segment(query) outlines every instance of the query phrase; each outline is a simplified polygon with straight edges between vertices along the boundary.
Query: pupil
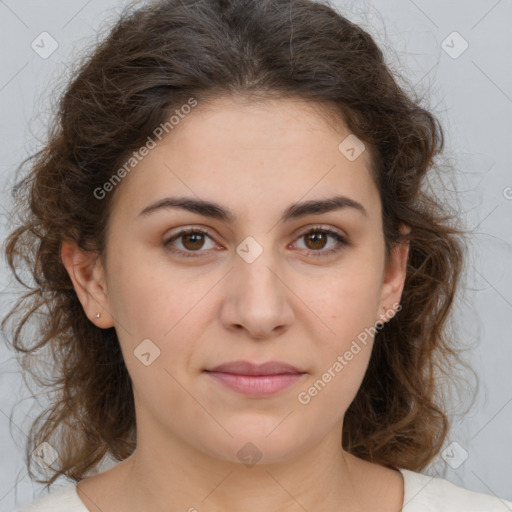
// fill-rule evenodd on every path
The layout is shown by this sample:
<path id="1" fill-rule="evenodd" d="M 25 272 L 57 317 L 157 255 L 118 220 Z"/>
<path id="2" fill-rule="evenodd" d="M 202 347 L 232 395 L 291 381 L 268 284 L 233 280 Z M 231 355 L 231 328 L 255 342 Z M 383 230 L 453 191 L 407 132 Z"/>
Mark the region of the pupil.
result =
<path id="1" fill-rule="evenodd" d="M 193 233 L 191 234 L 186 234 L 185 237 L 187 241 L 190 241 L 192 238 L 192 245 L 194 246 L 193 248 L 200 248 L 202 240 L 201 241 L 202 235 L 198 233 Z M 197 247 L 197 243 L 200 246 L 198 247 Z"/>
<path id="2" fill-rule="evenodd" d="M 322 239 L 326 238 L 324 237 L 326 236 L 322 233 L 314 233 L 309 236 L 313 239 L 313 244 L 315 244 L 318 242 L 320 242 L 320 247 L 315 246 L 314 248 L 321 248 L 323 247 L 322 243 Z"/>

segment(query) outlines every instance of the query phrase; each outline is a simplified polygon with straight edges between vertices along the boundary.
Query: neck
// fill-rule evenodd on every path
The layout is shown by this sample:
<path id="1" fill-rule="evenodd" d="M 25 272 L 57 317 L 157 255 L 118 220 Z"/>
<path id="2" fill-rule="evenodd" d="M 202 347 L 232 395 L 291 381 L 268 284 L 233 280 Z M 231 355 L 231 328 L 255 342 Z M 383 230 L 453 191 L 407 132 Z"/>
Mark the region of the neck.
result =
<path id="1" fill-rule="evenodd" d="M 157 436 L 155 428 L 151 426 L 151 437 L 138 430 L 139 439 L 135 453 L 123 462 L 126 469 L 123 486 L 128 508 L 125 510 L 182 510 L 192 512 L 203 510 L 214 512 L 227 511 L 262 512 L 282 512 L 308 510 L 323 512 L 344 510 L 354 512 L 363 510 L 358 494 L 355 489 L 356 469 L 355 458 L 341 449 L 341 428 L 324 437 L 320 443 L 294 455 L 272 463 L 250 465 L 250 459 L 243 459 L 247 464 L 220 459 L 170 436 Z"/>

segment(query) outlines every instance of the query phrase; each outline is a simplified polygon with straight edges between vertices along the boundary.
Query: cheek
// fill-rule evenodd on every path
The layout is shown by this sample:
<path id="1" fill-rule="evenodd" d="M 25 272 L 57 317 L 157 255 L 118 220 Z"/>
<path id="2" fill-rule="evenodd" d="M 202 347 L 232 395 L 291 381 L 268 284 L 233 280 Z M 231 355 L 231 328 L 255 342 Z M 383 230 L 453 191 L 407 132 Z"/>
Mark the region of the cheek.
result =
<path id="1" fill-rule="evenodd" d="M 123 336 L 129 335 L 134 342 L 146 338 L 162 339 L 187 313 L 199 299 L 199 292 L 189 283 L 181 282 L 179 272 L 170 277 L 168 270 L 162 263 L 148 262 L 148 254 L 144 254 L 143 250 L 129 249 L 121 245 L 119 253 L 125 255 L 112 265 L 113 270 L 109 279 L 109 305 Z"/>
<path id="2" fill-rule="evenodd" d="M 176 384 L 165 370 L 167 370 L 181 382 L 195 350 L 194 340 L 200 339 L 205 323 L 211 320 L 206 309 L 208 292 L 218 280 L 218 276 L 213 275 L 198 282 L 191 283 L 190 278 L 177 272 L 170 273 L 168 269 L 154 265 L 142 264 L 133 253 L 120 264 L 112 278 L 112 289 L 108 292 L 112 299 L 111 307 L 116 320 L 116 328 L 127 367 L 137 387 L 157 393 L 160 386 L 173 388 Z M 143 362 L 150 362 L 149 366 L 145 366 Z"/>
<path id="3" fill-rule="evenodd" d="M 339 339 L 338 347 L 329 347 L 332 349 L 323 353 L 323 365 L 300 389 L 297 397 L 304 429 L 308 423 L 310 428 L 314 428 L 314 419 L 320 418 L 325 429 L 334 428 L 344 416 L 359 390 L 365 374 L 367 370 L 373 344 L 371 340 L 364 342 L 357 339 Z"/>
<path id="4" fill-rule="evenodd" d="M 359 280 L 357 275 L 353 274 L 350 279 L 332 282 L 313 308 L 326 312 L 323 317 L 329 330 L 322 326 L 314 334 L 317 365 L 314 373 L 301 389 L 302 395 L 298 395 L 298 402 L 305 407 L 305 411 L 308 415 L 321 416 L 326 424 L 335 424 L 345 412 L 357 394 L 367 370 L 372 351 L 376 317 L 378 280 L 365 273 Z"/>
<path id="5" fill-rule="evenodd" d="M 315 286 L 311 287 L 311 279 L 305 279 L 296 294 L 305 298 L 304 302 L 316 316 L 316 321 L 312 320 L 311 326 L 318 325 L 318 334 L 323 330 L 323 338 L 330 341 L 333 347 L 342 350 L 348 342 L 366 329 L 374 326 L 377 318 L 381 288 L 381 276 L 378 266 L 374 264 L 366 264 L 348 265 L 335 269 L 330 274 L 326 274 L 320 279 L 315 279 Z"/>
<path id="6" fill-rule="evenodd" d="M 302 294 L 309 287 L 306 304 L 317 315 L 305 324 L 310 328 L 309 337 L 315 341 L 316 360 L 315 373 L 301 390 L 304 394 L 299 403 L 307 405 L 306 410 L 314 414 L 328 415 L 333 422 L 345 412 L 356 395 L 366 372 L 373 345 L 381 288 L 381 263 L 369 250 L 365 255 L 360 252 L 352 258 L 348 258 L 338 267 L 317 282 L 313 293 L 311 286 L 311 279 L 305 279 L 302 283 Z"/>

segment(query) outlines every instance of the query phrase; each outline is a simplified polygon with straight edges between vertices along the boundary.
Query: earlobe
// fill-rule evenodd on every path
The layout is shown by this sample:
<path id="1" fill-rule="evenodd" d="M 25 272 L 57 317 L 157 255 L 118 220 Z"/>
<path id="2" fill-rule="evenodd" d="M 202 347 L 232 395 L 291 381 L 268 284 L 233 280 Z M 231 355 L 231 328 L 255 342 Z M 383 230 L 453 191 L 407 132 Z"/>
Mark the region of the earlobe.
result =
<path id="1" fill-rule="evenodd" d="M 401 298 L 405 282 L 410 243 L 408 241 L 397 245 L 393 248 L 390 259 L 384 273 L 381 295 L 380 308 L 381 313 L 377 321 L 385 323 L 393 317 Z M 403 234 L 409 234 L 412 229 L 408 226 L 402 225 L 401 230 Z"/>
<path id="2" fill-rule="evenodd" d="M 97 253 L 82 251 L 74 241 L 63 241 L 61 245 L 61 259 L 69 275 L 74 287 L 77 296 L 81 303 L 85 313 L 92 322 L 99 327 L 106 328 L 113 326 L 113 318 L 109 311 L 108 295 L 104 275 L 104 270 L 99 257 Z"/>

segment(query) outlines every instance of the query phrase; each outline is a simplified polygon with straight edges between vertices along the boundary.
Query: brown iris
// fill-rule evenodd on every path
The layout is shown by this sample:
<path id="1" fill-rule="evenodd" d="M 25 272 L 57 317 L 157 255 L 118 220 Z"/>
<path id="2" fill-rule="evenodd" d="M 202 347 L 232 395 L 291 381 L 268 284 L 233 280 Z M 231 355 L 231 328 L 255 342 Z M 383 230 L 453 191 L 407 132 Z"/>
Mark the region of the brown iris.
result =
<path id="1" fill-rule="evenodd" d="M 199 232 L 194 232 L 192 233 L 186 233 L 182 235 L 183 245 L 186 249 L 192 250 L 196 250 L 201 248 L 204 243 L 204 234 Z M 186 245 L 189 241 L 192 245 Z"/>
<path id="2" fill-rule="evenodd" d="M 308 233 L 304 236 L 306 240 L 312 240 L 314 245 L 313 247 L 309 247 L 307 248 L 316 249 L 322 249 L 325 245 L 327 237 L 327 234 L 316 231 L 314 232 Z M 320 246 L 316 245 L 320 243 Z"/>

